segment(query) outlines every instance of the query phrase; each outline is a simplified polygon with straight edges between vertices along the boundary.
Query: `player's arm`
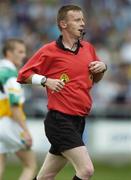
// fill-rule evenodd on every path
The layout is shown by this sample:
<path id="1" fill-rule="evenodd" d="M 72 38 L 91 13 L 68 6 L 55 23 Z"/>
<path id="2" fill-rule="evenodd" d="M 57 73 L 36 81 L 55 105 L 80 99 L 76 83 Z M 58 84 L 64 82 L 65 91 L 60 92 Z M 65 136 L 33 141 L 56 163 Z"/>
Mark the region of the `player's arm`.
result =
<path id="1" fill-rule="evenodd" d="M 23 130 L 28 131 L 26 124 L 26 120 L 25 122 L 26 118 L 26 117 L 24 113 L 23 109 L 20 105 L 17 104 L 11 105 L 10 109 L 11 107 L 11 111 L 12 119 L 18 123 L 22 128 Z"/>
<path id="2" fill-rule="evenodd" d="M 23 138 L 25 141 L 25 143 L 29 148 L 32 144 L 32 139 L 26 124 L 26 117 L 24 113 L 22 105 L 24 101 L 23 91 L 20 84 L 16 82 L 16 77 L 12 77 L 7 81 L 6 86 L 6 90 L 8 94 L 9 98 L 10 109 L 12 121 L 16 121 L 23 130 Z"/>
<path id="3" fill-rule="evenodd" d="M 104 63 L 100 61 L 94 61 L 90 63 L 89 66 L 89 70 L 93 76 L 93 82 L 97 83 L 98 82 L 102 79 L 104 74 L 107 69 L 107 65 Z"/>
<path id="4" fill-rule="evenodd" d="M 32 145 L 32 139 L 29 131 L 27 127 L 25 119 L 26 119 L 26 117 L 24 113 L 23 108 L 19 105 L 12 105 L 11 108 L 12 116 L 12 120 L 16 121 L 21 127 L 23 130 L 23 135 L 22 133 L 23 139 L 24 141 L 26 146 L 29 147 L 33 146 Z"/>

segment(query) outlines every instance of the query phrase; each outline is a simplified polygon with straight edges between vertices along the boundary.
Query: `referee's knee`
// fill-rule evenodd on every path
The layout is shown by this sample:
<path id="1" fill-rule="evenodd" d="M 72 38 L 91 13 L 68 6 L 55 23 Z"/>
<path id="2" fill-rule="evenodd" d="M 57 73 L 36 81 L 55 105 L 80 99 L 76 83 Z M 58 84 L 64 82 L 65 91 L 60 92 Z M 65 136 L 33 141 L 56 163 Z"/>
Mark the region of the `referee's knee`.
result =
<path id="1" fill-rule="evenodd" d="M 76 174 L 77 175 L 79 176 L 77 177 L 81 177 L 83 179 L 87 179 L 88 180 L 93 176 L 94 172 L 94 167 L 92 166 L 87 166 L 89 165 L 86 166 L 78 171 Z"/>

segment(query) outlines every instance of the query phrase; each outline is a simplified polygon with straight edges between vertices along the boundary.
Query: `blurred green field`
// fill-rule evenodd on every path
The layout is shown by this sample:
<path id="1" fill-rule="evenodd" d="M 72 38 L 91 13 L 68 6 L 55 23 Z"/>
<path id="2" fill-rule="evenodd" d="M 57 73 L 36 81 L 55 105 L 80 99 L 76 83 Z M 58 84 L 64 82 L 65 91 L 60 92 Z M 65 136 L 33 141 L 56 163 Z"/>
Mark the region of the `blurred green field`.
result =
<path id="1" fill-rule="evenodd" d="M 131 180 L 131 163 L 130 165 L 122 166 L 114 166 L 102 164 L 95 163 L 95 173 L 92 179 L 93 180 Z M 21 169 L 20 165 L 8 165 L 6 170 L 5 172 L 4 179 L 2 180 L 18 180 L 19 175 L 21 171 Z M 67 165 L 58 175 L 56 178 L 56 180 L 71 180 L 74 174 L 74 172 L 73 168 L 69 165 Z"/>

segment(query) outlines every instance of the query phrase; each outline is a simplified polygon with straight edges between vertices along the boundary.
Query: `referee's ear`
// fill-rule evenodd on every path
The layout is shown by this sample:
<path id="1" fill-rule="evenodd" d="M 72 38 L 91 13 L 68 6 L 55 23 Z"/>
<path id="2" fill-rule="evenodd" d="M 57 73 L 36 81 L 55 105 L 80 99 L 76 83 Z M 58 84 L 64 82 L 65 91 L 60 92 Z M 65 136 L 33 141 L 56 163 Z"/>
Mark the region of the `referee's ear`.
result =
<path id="1" fill-rule="evenodd" d="M 64 29 L 67 27 L 67 22 L 66 24 L 65 20 L 61 20 L 60 22 L 60 26 L 63 30 Z"/>

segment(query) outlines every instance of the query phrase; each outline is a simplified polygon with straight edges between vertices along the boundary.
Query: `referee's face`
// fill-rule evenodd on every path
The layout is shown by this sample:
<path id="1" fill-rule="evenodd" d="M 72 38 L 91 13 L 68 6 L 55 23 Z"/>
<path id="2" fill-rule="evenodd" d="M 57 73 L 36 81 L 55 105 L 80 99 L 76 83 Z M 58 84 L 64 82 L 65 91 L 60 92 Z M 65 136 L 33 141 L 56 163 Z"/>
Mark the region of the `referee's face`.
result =
<path id="1" fill-rule="evenodd" d="M 70 10 L 69 12 L 68 10 L 67 16 L 65 21 L 66 23 L 66 27 L 65 29 L 66 31 L 71 37 L 76 38 L 80 38 L 82 34 L 83 29 L 84 31 L 85 23 L 84 16 L 82 11 L 76 11 Z"/>

